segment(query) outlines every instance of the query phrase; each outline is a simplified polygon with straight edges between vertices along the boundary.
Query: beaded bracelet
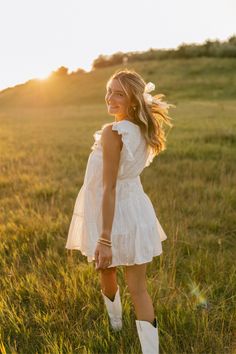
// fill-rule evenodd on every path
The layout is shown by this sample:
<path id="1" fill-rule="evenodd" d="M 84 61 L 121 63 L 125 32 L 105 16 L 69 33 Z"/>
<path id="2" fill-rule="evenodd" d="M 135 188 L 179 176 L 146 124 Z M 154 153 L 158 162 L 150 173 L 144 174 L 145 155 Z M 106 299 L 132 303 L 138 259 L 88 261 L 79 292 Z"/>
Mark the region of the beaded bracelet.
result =
<path id="1" fill-rule="evenodd" d="M 103 243 L 103 241 L 99 241 L 98 239 L 98 243 L 104 245 L 109 246 L 107 247 L 112 247 L 112 245 L 110 244 Z"/>
<path id="2" fill-rule="evenodd" d="M 100 238 L 98 239 L 105 243 L 110 244 L 111 244 L 111 241 L 103 238 Z"/>
<path id="3" fill-rule="evenodd" d="M 103 240 L 99 239 L 97 242 L 104 245 L 111 247 L 112 247 L 112 246 L 111 242 L 107 242 Z"/>
<path id="4" fill-rule="evenodd" d="M 109 243 L 111 243 L 111 240 L 109 239 L 100 237 L 99 239 Z"/>

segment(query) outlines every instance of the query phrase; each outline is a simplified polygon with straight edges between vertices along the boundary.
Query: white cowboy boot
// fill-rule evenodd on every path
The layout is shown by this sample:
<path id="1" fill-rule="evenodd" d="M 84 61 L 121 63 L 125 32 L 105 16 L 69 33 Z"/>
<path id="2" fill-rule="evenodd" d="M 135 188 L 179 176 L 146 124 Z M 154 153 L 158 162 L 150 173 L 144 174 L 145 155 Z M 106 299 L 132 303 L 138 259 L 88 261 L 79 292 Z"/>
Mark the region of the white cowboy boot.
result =
<path id="1" fill-rule="evenodd" d="M 108 297 L 106 297 L 103 293 L 101 289 L 101 291 L 107 310 L 110 320 L 111 327 L 116 331 L 117 331 L 121 330 L 122 326 L 122 308 L 120 296 L 119 285 L 114 299 L 112 302 Z"/>
<path id="2" fill-rule="evenodd" d="M 155 321 L 155 328 L 150 322 L 146 321 L 142 321 L 136 320 L 136 325 L 140 342 L 143 354 L 159 354 L 159 341 L 157 323 L 156 318 Z"/>

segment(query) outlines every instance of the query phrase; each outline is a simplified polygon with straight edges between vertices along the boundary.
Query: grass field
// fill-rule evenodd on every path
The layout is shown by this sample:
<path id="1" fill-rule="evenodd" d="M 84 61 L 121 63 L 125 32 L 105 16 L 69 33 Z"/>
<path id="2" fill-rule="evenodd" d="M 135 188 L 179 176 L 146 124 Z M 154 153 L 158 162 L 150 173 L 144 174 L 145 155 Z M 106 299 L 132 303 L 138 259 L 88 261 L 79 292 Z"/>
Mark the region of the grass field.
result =
<path id="1" fill-rule="evenodd" d="M 39 353 L 126 354 L 137 354 L 141 352 L 135 325 L 134 310 L 124 280 L 123 267 L 118 268 L 118 277 L 121 288 L 124 317 L 124 328 L 120 335 L 109 330 L 108 320 L 100 293 L 99 277 L 92 264 L 87 265 L 86 258 L 76 251 L 72 253 L 65 250 L 65 243 L 76 196 L 82 184 L 87 160 L 93 140 L 93 134 L 102 124 L 114 120 L 107 115 L 103 99 L 104 85 L 109 76 L 116 68 L 110 68 L 91 73 L 85 80 L 82 88 L 74 83 L 68 86 L 71 91 L 58 103 L 39 106 L 29 104 L 23 87 L 7 93 L 7 98 L 0 97 L 2 104 L 0 111 L 0 168 L 0 234 L 0 353 L 12 353 L 33 354 Z M 161 354 L 236 354 L 235 296 L 236 292 L 235 240 L 236 230 L 236 104 L 233 98 L 236 91 L 235 77 L 236 65 L 233 59 L 202 59 L 197 60 L 179 60 L 141 63 L 132 66 L 143 74 L 146 80 L 154 82 L 177 107 L 171 111 L 174 127 L 168 134 L 167 150 L 159 155 L 149 167 L 142 172 L 141 179 L 145 190 L 152 201 L 160 222 L 169 238 L 163 243 L 164 251 L 162 257 L 156 257 L 148 266 L 148 288 L 153 301 L 159 325 Z M 75 101 L 67 102 L 70 92 Z M 76 102 L 77 90 L 80 100 Z M 94 81 L 97 94 L 92 85 Z"/>

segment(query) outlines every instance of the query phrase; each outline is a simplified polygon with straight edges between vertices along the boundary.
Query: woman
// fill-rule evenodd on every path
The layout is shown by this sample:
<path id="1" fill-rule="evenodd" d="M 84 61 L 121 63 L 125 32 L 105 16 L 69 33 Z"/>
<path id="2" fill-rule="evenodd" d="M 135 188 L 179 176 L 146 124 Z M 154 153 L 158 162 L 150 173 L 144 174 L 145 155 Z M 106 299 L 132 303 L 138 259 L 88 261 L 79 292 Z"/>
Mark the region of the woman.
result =
<path id="1" fill-rule="evenodd" d="M 124 265 L 127 285 L 135 308 L 137 329 L 143 353 L 159 353 L 159 343 L 157 325 L 152 302 L 147 290 L 146 279 L 147 262 L 152 262 L 152 258 L 162 253 L 161 241 L 165 240 L 166 236 L 156 216 L 152 203 L 144 191 L 140 179 L 140 174 L 145 167 L 149 166 L 155 156 L 165 148 L 165 136 L 162 123 L 172 126 L 168 112 L 169 105 L 161 100 L 164 95 L 157 95 L 153 98 L 149 93 L 156 87 L 151 83 L 146 84 L 142 77 L 134 71 L 126 70 L 117 71 L 108 81 L 105 99 L 109 115 L 114 116 L 115 121 L 104 125 L 101 130 L 95 132 L 94 136 L 95 140 L 88 161 L 83 185 L 80 190 L 76 201 L 70 226 L 66 248 L 80 250 L 87 258 L 88 262 L 95 261 L 97 271 L 100 271 L 101 281 L 101 291 L 108 313 L 113 330 L 120 330 L 122 326 L 122 311 L 119 288 L 116 277 L 116 266 Z"/>

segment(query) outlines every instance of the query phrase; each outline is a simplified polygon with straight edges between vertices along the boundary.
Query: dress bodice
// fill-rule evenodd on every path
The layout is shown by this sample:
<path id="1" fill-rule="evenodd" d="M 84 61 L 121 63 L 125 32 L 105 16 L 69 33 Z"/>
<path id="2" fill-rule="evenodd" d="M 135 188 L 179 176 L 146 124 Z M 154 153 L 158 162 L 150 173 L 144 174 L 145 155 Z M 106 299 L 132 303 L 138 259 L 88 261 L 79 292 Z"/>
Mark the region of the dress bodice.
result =
<path id="1" fill-rule="evenodd" d="M 120 162 L 118 174 L 118 179 L 134 178 L 140 175 L 144 168 L 148 166 L 153 161 L 153 156 L 148 146 L 139 126 L 127 120 L 123 120 L 121 121 L 112 123 L 112 130 L 117 132 L 122 138 L 123 146 L 121 152 Z M 108 124 L 105 124 L 102 129 L 95 132 L 93 136 L 95 141 L 92 147 L 92 154 L 96 156 L 95 160 L 102 159 L 102 153 L 101 136 L 103 129 Z"/>

